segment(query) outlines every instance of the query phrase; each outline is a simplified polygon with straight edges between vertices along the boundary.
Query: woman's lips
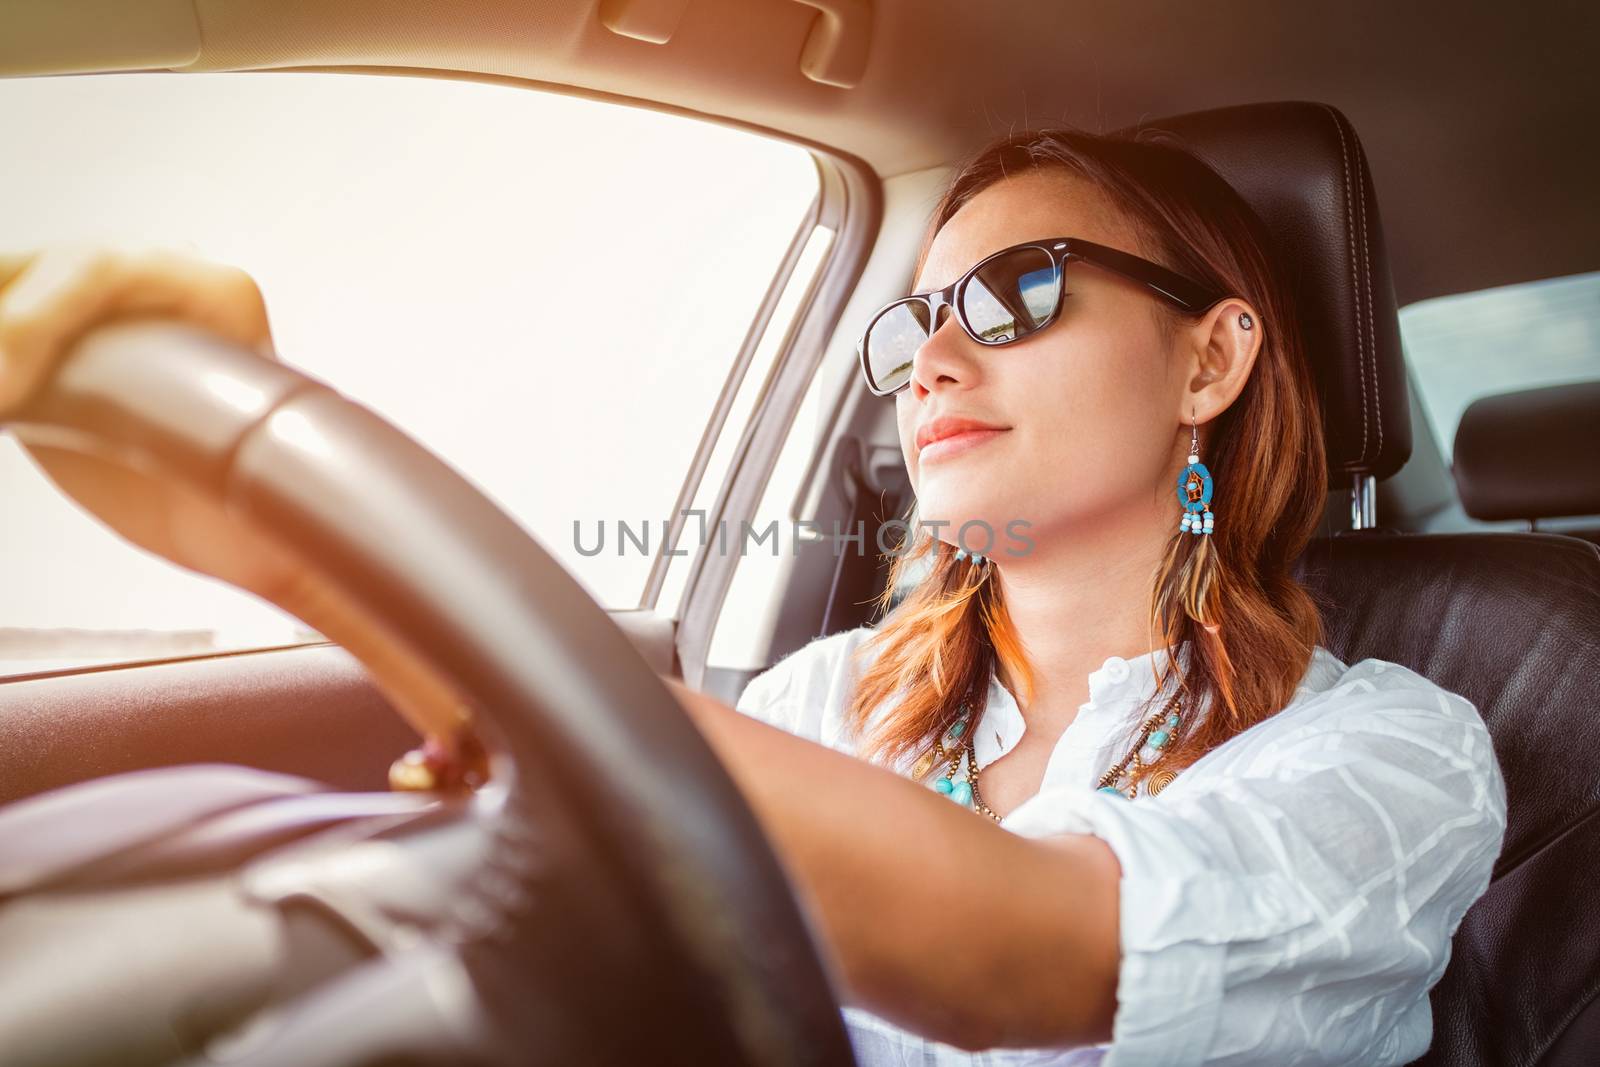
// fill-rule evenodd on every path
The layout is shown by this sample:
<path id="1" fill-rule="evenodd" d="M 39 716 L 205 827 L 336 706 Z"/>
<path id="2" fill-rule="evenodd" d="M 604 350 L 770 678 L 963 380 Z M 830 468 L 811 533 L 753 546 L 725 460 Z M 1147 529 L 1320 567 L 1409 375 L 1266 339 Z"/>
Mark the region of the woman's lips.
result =
<path id="1" fill-rule="evenodd" d="M 919 464 L 937 460 L 943 460 L 964 453 L 1008 431 L 1004 429 L 982 429 L 964 431 L 932 442 L 922 448 L 918 454 Z"/>

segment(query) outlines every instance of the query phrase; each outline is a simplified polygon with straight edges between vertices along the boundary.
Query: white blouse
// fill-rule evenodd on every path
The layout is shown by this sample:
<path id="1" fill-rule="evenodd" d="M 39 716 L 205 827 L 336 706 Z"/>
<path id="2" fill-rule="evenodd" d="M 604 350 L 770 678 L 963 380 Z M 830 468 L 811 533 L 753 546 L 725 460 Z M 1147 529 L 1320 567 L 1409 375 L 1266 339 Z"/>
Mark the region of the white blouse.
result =
<path id="1" fill-rule="evenodd" d="M 973 1053 L 921 1037 L 859 1007 L 846 1004 L 842 1013 L 860 1067 L 963 1064 L 1146 1065 L 1404 1065 L 1426 1051 L 1433 1031 L 1428 992 L 1446 970 L 1453 935 L 1468 908 L 1485 890 L 1506 829 L 1505 786 L 1489 735 L 1474 704 L 1401 665 L 1369 658 L 1350 667 L 1319 645 L 1291 702 L 1280 712 L 1207 754 L 1156 795 L 1129 798 L 1096 790 L 1097 779 L 1124 755 L 1138 706 L 1156 688 L 1152 672 L 1166 660 L 1162 649 L 1129 659 L 1113 656 L 1088 677 L 1090 696 L 1051 751 L 1039 792 L 1006 815 L 1000 826 L 1028 837 L 1087 832 L 1104 840 L 1120 859 L 1121 960 L 1111 1043 L 1044 1049 L 996 1049 Z M 751 681 L 737 701 L 737 710 L 808 739 L 854 755 L 841 715 L 856 679 L 848 656 L 875 631 L 863 627 L 814 640 Z M 1027 727 L 1013 694 L 993 675 L 973 743 L 980 769 L 1013 749 Z M 1188 666 L 1188 643 L 1178 646 L 1179 665 Z M 910 756 L 894 769 L 910 776 Z"/>

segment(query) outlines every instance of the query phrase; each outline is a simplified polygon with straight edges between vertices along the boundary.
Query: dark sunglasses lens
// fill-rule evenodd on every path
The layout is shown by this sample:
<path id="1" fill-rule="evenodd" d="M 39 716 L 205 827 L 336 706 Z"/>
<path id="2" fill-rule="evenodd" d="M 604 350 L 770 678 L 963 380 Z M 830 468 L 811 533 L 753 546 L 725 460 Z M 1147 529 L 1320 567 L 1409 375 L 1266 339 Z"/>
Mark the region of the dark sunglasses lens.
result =
<path id="1" fill-rule="evenodd" d="M 1049 253 L 1042 248 L 1024 247 L 999 256 L 982 266 L 965 287 L 962 297 L 964 316 L 974 332 L 985 342 L 1000 343 L 1018 340 L 1042 326 L 1056 310 L 1060 291 L 1060 274 Z"/>
<path id="2" fill-rule="evenodd" d="M 893 305 L 875 320 L 866 337 L 866 355 L 864 366 L 871 385 L 880 392 L 888 392 L 899 388 L 909 380 L 913 358 L 917 350 L 930 336 L 927 305 L 921 299 Z"/>

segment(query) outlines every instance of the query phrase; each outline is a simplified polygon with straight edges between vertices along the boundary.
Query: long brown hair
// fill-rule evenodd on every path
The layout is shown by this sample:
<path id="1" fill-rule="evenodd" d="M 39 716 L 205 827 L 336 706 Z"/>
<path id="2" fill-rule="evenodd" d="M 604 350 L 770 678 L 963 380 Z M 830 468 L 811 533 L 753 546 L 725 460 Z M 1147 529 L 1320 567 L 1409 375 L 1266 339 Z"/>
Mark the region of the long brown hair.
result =
<path id="1" fill-rule="evenodd" d="M 1211 708 L 1197 723 L 1190 717 L 1151 770 L 1178 770 L 1289 704 L 1324 630 L 1315 602 L 1288 570 L 1319 526 L 1329 482 L 1317 395 L 1286 281 L 1258 216 L 1215 171 L 1156 129 L 1124 137 L 1056 127 L 1010 135 L 989 144 L 961 164 L 936 207 L 916 263 L 919 274 L 938 230 L 967 202 L 990 185 L 1027 170 L 1056 168 L 1094 183 L 1130 221 L 1148 258 L 1254 305 L 1260 316 L 1261 349 L 1242 393 L 1209 427 L 1205 461 L 1226 511 L 1213 534 L 1192 535 L 1176 522 L 1152 588 L 1149 610 L 1150 647 L 1165 650 L 1155 690 L 1134 720 L 1134 730 L 1176 677 L 1184 708 Z M 1026 702 L 1033 689 L 1033 675 L 991 566 L 979 570 L 955 558 L 953 547 L 924 531 L 895 555 L 879 609 L 887 608 L 912 567 L 932 555 L 930 569 L 857 651 L 858 658 L 873 657 L 845 710 L 846 723 L 861 734 L 879 704 L 898 697 L 859 751 L 868 758 L 892 762 L 931 751 L 970 698 L 977 713 L 995 666 L 1002 663 Z M 1154 301 L 1171 330 L 1176 331 L 1183 313 Z M 1188 641 L 1187 671 L 1178 651 Z"/>

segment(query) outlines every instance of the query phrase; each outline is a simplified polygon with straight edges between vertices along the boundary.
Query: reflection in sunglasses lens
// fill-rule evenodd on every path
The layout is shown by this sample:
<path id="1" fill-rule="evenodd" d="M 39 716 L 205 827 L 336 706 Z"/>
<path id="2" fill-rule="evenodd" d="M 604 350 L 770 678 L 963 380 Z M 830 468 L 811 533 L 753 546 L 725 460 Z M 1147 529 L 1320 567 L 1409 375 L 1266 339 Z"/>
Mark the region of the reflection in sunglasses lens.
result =
<path id="1" fill-rule="evenodd" d="M 963 295 L 963 306 L 968 323 L 984 342 L 998 343 L 1016 340 L 1038 328 L 1054 311 L 1058 273 L 1048 252 L 1039 248 L 1023 248 L 998 257 L 983 266 L 968 283 Z"/>
<path id="2" fill-rule="evenodd" d="M 874 384 L 880 390 L 893 390 L 909 379 L 914 353 L 929 338 L 927 305 L 919 300 L 898 304 L 883 314 L 874 324 L 867 338 L 868 367 Z"/>

